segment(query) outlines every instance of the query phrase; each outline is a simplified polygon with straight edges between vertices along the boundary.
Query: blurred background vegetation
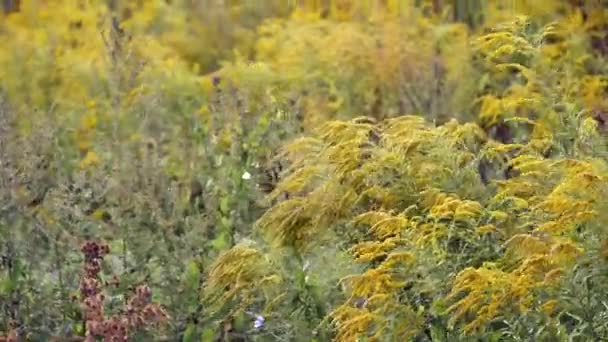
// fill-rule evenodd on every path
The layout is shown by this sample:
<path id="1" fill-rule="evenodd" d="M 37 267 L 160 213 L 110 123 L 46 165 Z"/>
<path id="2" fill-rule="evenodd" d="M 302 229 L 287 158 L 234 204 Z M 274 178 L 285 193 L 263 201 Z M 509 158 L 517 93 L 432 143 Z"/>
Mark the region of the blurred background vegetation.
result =
<path id="1" fill-rule="evenodd" d="M 0 23 L 0 341 L 112 341 L 112 334 L 96 334 L 94 323 L 114 322 L 107 317 L 127 317 L 144 285 L 152 291 L 149 300 L 163 308 L 164 323 L 137 330 L 129 320 L 129 341 L 158 341 L 587 341 L 608 339 L 606 206 L 607 62 L 607 5 L 604 1 L 328 0 L 237 1 L 225 0 L 3 0 Z M 98 277 L 85 268 L 92 263 L 80 247 L 91 240 L 108 246 Z M 102 286 L 104 317 L 92 317 L 84 284 L 90 277 Z M 557 280 L 536 279 L 553 270 Z M 372 296 L 379 303 L 365 307 Z"/>

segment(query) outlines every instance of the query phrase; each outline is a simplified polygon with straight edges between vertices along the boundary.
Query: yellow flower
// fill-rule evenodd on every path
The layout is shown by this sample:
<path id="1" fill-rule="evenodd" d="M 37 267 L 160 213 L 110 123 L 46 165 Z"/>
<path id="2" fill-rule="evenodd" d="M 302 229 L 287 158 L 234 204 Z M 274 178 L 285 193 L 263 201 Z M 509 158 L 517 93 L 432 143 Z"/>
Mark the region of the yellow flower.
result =
<path id="1" fill-rule="evenodd" d="M 541 309 L 546 315 L 550 315 L 555 312 L 556 307 L 558 304 L 557 300 L 550 300 L 548 301 L 542 305 Z"/>
<path id="2" fill-rule="evenodd" d="M 82 118 L 82 126 L 84 130 L 89 131 L 95 129 L 97 126 L 98 121 L 97 117 L 95 113 L 89 113 Z"/>
<path id="3" fill-rule="evenodd" d="M 486 224 L 486 225 L 481 226 L 476 229 L 477 234 L 482 235 L 496 232 L 496 228 L 494 225 L 490 224 Z"/>
<path id="4" fill-rule="evenodd" d="M 85 169 L 95 165 L 99 164 L 99 159 L 98 155 L 94 152 L 92 151 L 88 151 L 84 158 L 80 161 L 79 166 L 81 169 Z"/>

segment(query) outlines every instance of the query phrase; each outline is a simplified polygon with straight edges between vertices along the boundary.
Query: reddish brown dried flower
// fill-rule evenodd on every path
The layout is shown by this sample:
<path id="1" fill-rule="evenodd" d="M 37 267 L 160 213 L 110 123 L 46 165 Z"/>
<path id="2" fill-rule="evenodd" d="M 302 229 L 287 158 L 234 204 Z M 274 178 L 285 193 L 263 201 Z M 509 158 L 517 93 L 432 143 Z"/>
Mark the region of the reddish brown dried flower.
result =
<path id="1" fill-rule="evenodd" d="M 167 315 L 165 311 L 157 305 L 151 303 L 152 299 L 151 289 L 146 285 L 137 286 L 134 296 L 128 300 L 128 304 L 122 314 L 105 317 L 103 310 L 105 297 L 102 292 L 102 285 L 99 279 L 103 258 L 110 252 L 109 245 L 88 241 L 80 248 L 85 257 L 84 274 L 80 284 L 81 302 L 86 320 L 86 331 L 85 342 L 94 341 L 98 338 L 103 338 L 104 342 L 117 341 L 128 341 L 130 331 L 144 328 L 152 324 L 166 322 Z M 105 284 L 118 286 L 121 281 L 115 276 Z"/>

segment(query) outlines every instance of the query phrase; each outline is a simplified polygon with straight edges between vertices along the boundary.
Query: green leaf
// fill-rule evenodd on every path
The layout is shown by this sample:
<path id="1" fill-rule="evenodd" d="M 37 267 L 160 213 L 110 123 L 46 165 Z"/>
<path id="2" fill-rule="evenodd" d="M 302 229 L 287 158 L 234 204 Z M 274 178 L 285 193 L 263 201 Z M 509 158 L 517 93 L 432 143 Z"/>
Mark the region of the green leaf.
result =
<path id="1" fill-rule="evenodd" d="M 221 222 L 225 229 L 230 229 L 232 225 L 232 220 L 228 217 L 223 216 L 221 219 Z"/>
<path id="2" fill-rule="evenodd" d="M 497 331 L 499 332 L 494 332 L 489 335 L 488 338 L 490 342 L 499 342 L 503 340 L 505 335 L 503 332 Z"/>
<path id="3" fill-rule="evenodd" d="M 74 325 L 77 335 L 84 335 L 85 331 L 84 333 L 84 328 L 83 324 L 76 324 Z"/>
<path id="4" fill-rule="evenodd" d="M 227 233 L 223 232 L 222 231 L 211 243 L 212 246 L 215 250 L 220 251 L 224 250 L 228 247 L 229 243 Z"/>
<path id="5" fill-rule="evenodd" d="M 230 199 L 227 195 L 226 197 L 223 197 L 220 202 L 220 210 L 223 214 L 227 214 L 229 212 L 230 208 Z"/>
<path id="6" fill-rule="evenodd" d="M 481 78 L 479 82 L 478 89 L 480 91 L 482 91 L 489 82 L 490 77 L 488 73 L 484 73 L 484 74 Z"/>
<path id="7" fill-rule="evenodd" d="M 196 262 L 192 259 L 187 265 L 184 277 L 185 285 L 188 291 L 196 291 L 199 285 L 200 279 L 200 271 L 198 266 Z"/>
<path id="8" fill-rule="evenodd" d="M 11 293 L 14 289 L 15 288 L 14 283 L 10 278 L 5 278 L 0 281 L 0 293 L 3 294 L 7 294 Z"/>
<path id="9" fill-rule="evenodd" d="M 202 335 L 201 342 L 213 342 L 215 333 L 214 333 L 213 329 L 209 328 L 205 328 L 203 331 Z"/>
<path id="10" fill-rule="evenodd" d="M 436 324 L 432 324 L 430 330 L 432 341 L 436 341 L 440 342 L 441 341 L 445 341 L 445 340 L 446 333 L 442 326 Z"/>
<path id="11" fill-rule="evenodd" d="M 234 322 L 234 327 L 235 327 L 237 331 L 242 331 L 246 329 L 247 322 L 247 318 L 245 315 L 241 313 L 236 316 Z"/>
<path id="12" fill-rule="evenodd" d="M 196 340 L 194 340 L 196 332 L 196 326 L 193 324 L 188 324 L 183 337 L 182 342 L 193 342 Z"/>

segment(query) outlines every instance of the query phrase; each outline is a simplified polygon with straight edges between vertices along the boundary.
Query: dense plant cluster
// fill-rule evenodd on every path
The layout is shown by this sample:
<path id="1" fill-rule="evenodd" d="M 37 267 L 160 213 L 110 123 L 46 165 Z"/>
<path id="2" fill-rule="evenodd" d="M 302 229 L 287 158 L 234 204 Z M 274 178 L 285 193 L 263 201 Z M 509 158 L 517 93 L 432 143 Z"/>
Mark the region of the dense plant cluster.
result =
<path id="1" fill-rule="evenodd" d="M 409 0 L 201 1 L 24 0 L 2 2 L 0 20 L 0 341 L 600 341 L 608 339 L 608 236 L 605 228 L 608 221 L 608 61 L 608 8 L 602 1 L 435 1 Z"/>

